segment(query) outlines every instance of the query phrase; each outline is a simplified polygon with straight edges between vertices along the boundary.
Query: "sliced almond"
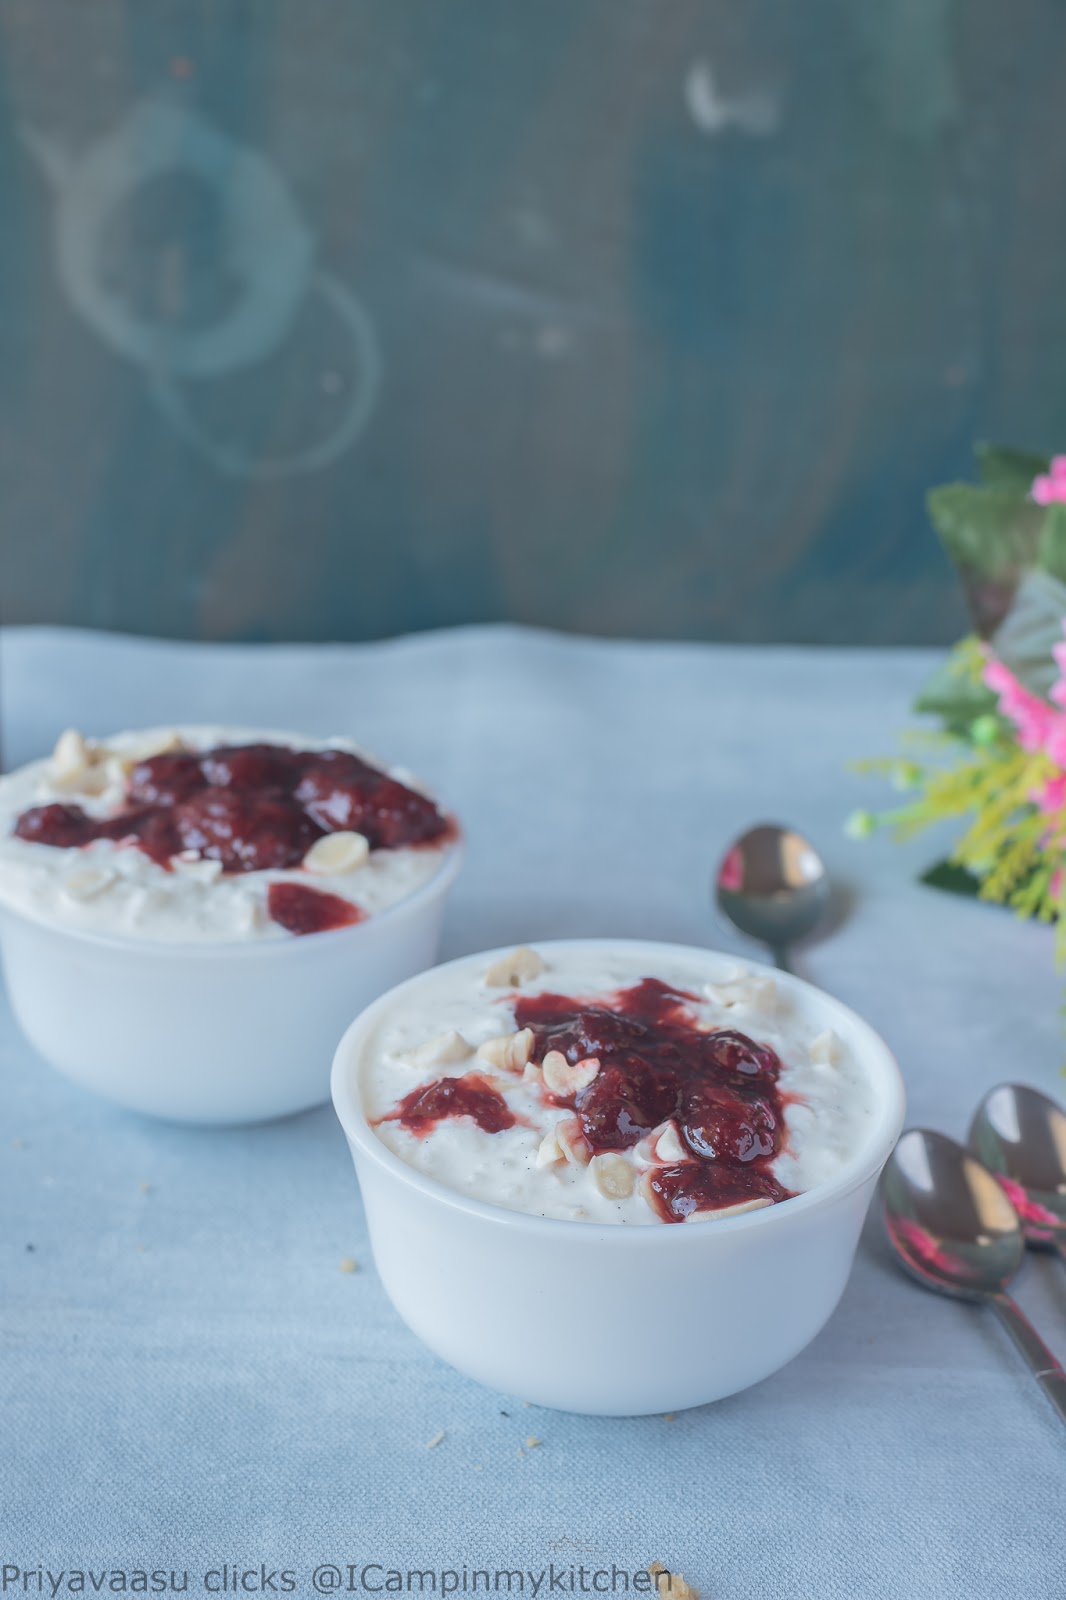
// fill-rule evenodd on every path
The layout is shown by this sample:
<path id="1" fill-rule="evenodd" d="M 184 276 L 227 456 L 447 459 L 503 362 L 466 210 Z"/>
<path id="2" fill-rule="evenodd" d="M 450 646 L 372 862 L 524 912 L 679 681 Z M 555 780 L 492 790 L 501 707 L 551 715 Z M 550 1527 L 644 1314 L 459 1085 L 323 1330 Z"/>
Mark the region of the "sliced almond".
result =
<path id="1" fill-rule="evenodd" d="M 93 762 L 84 773 L 78 783 L 77 788 L 86 794 L 101 795 L 110 790 L 122 791 L 128 775 L 126 769 L 121 762 L 112 756 L 101 758 L 95 754 Z"/>
<path id="2" fill-rule="evenodd" d="M 369 842 L 365 836 L 353 831 L 342 830 L 324 835 L 314 843 L 304 856 L 302 864 L 307 871 L 322 875 L 344 874 L 360 867 L 366 863 L 370 853 Z"/>
<path id="3" fill-rule="evenodd" d="M 715 979 L 707 982 L 703 986 L 703 992 L 712 999 L 716 989 L 730 987 L 748 976 L 748 970 L 744 965 L 734 962 L 721 969 Z"/>
<path id="4" fill-rule="evenodd" d="M 173 866 L 181 875 L 201 883 L 210 884 L 216 882 L 223 874 L 223 864 L 217 859 L 201 857 L 197 851 L 184 851 L 172 859 Z"/>
<path id="5" fill-rule="evenodd" d="M 484 978 L 486 985 L 493 987 L 514 987 L 538 976 L 546 970 L 545 963 L 537 953 L 529 947 L 522 946 L 496 961 L 487 971 Z"/>
<path id="6" fill-rule="evenodd" d="M 554 1134 L 565 1159 L 570 1165 L 583 1167 L 589 1164 L 592 1153 L 576 1116 L 563 1119 L 555 1125 Z"/>
<path id="7" fill-rule="evenodd" d="M 109 887 L 115 880 L 115 873 L 107 869 L 86 865 L 75 869 L 63 880 L 62 887 L 63 893 L 73 900 L 80 901 L 91 900 Z"/>
<path id="8" fill-rule="evenodd" d="M 578 1093 L 592 1083 L 600 1069 L 599 1058 L 590 1057 L 571 1064 L 562 1052 L 553 1049 L 545 1055 L 542 1064 L 544 1083 L 551 1094 L 560 1098 L 567 1098 Z"/>
<path id="9" fill-rule="evenodd" d="M 522 1078 L 525 1083 L 531 1084 L 539 1086 L 543 1086 L 543 1073 L 539 1064 L 529 1061 L 523 1069 Z"/>
<path id="10" fill-rule="evenodd" d="M 231 918 L 233 927 L 238 931 L 251 933 L 263 922 L 264 908 L 260 900 L 254 894 L 246 893 L 235 896 L 231 904 Z"/>
<path id="11" fill-rule="evenodd" d="M 527 1028 L 513 1034 L 495 1037 L 484 1042 L 477 1049 L 477 1057 L 502 1071 L 521 1073 L 530 1060 L 535 1041 L 532 1029 Z"/>
<path id="12" fill-rule="evenodd" d="M 705 992 L 712 1002 L 727 1009 L 737 1006 L 773 1013 L 777 1004 L 777 986 L 773 977 L 754 974 L 746 974 L 734 980 L 716 985 L 706 984 Z"/>
<path id="13" fill-rule="evenodd" d="M 683 1144 L 676 1125 L 669 1120 L 657 1135 L 652 1136 L 653 1159 L 658 1163 L 666 1165 L 673 1165 L 688 1159 L 689 1153 Z"/>
<path id="14" fill-rule="evenodd" d="M 160 729 L 145 733 L 123 743 L 121 747 L 112 752 L 128 771 L 138 764 L 160 755 L 172 753 L 184 748 L 183 741 L 175 729 Z"/>
<path id="15" fill-rule="evenodd" d="M 748 980 L 749 1004 L 754 1008 L 771 1013 L 776 1010 L 779 996 L 778 984 L 772 976 L 753 976 Z"/>
<path id="16" fill-rule="evenodd" d="M 82 734 L 77 729 L 66 729 L 59 737 L 55 745 L 50 762 L 50 775 L 56 786 L 64 788 L 77 788 L 87 775 L 93 760 L 93 754 Z"/>
<path id="17" fill-rule="evenodd" d="M 555 1129 L 551 1129 L 542 1139 L 536 1153 L 535 1162 L 536 1168 L 543 1168 L 557 1163 L 565 1159 L 563 1150 L 557 1138 Z"/>
<path id="18" fill-rule="evenodd" d="M 816 1064 L 831 1066 L 837 1065 L 840 1055 L 840 1042 L 836 1034 L 828 1028 L 816 1036 L 811 1040 L 808 1048 L 811 1061 Z"/>
<path id="19" fill-rule="evenodd" d="M 688 1222 L 718 1219 L 742 1214 L 764 1208 L 774 1203 L 767 1197 L 757 1197 L 748 1201 L 740 1202 L 734 1205 L 710 1210 L 706 1210 L 690 1213 L 684 1220 Z"/>
<path id="20" fill-rule="evenodd" d="M 453 1064 L 467 1059 L 473 1052 L 472 1047 L 462 1034 L 455 1030 L 450 1030 L 440 1035 L 432 1038 L 408 1053 L 408 1059 L 420 1067 Z"/>
<path id="21" fill-rule="evenodd" d="M 615 1153 L 603 1153 L 593 1156 L 589 1164 L 590 1172 L 600 1192 L 608 1199 L 623 1199 L 632 1194 L 635 1181 L 635 1174 L 632 1166 L 622 1155 Z"/>
<path id="22" fill-rule="evenodd" d="M 654 1133 L 641 1139 L 632 1149 L 632 1153 L 636 1161 L 645 1166 L 657 1163 L 654 1149 L 655 1137 Z"/>

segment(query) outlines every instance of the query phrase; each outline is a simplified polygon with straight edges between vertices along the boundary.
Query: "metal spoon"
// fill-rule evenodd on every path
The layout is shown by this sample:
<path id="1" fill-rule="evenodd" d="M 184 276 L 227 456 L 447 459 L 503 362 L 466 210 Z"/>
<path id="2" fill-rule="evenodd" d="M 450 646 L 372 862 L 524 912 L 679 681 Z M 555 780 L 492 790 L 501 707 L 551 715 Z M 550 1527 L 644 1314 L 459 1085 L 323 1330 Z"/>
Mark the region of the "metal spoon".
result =
<path id="1" fill-rule="evenodd" d="M 1018 1215 L 994 1176 L 959 1144 L 939 1133 L 918 1129 L 905 1131 L 886 1167 L 881 1194 L 888 1237 L 904 1269 L 926 1288 L 959 1298 L 991 1304 L 1062 1419 L 1066 1423 L 1066 1373 L 1005 1288 L 1023 1260 L 1024 1240 Z"/>
<path id="2" fill-rule="evenodd" d="M 1028 1245 L 1055 1250 L 1066 1265 L 1066 1109 L 1037 1090 L 1021 1084 L 1005 1084 L 992 1089 L 976 1110 L 969 1133 L 969 1145 L 977 1157 L 996 1175 L 1017 1210 Z"/>
<path id="3" fill-rule="evenodd" d="M 827 871 L 815 848 L 797 831 L 769 823 L 750 828 L 730 845 L 718 866 L 714 888 L 718 909 L 741 933 L 768 946 L 776 966 L 790 972 L 790 946 L 811 933 L 827 911 L 831 892 Z"/>

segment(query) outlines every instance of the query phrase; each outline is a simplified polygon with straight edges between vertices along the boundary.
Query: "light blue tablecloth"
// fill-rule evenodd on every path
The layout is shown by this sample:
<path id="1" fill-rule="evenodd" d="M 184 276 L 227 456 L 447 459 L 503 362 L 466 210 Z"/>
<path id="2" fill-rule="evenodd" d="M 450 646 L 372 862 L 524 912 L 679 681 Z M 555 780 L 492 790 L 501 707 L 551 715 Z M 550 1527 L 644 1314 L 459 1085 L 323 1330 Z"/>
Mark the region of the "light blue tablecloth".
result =
<path id="1" fill-rule="evenodd" d="M 792 1366 L 751 1392 L 676 1419 L 594 1420 L 530 1409 L 460 1378 L 424 1350 L 391 1313 L 372 1268 L 350 1158 L 329 1108 L 273 1126 L 223 1132 L 188 1131 L 136 1119 L 79 1093 L 32 1056 L 4 1008 L 0 1016 L 0 1268 L 2 1272 L 0 1562 L 16 1568 L 188 1568 L 191 1593 L 221 1563 L 294 1570 L 297 1595 L 309 1595 L 315 1565 L 534 1570 L 639 1566 L 659 1557 L 716 1597 L 1060 1597 L 1066 1580 L 1066 1435 L 990 1316 L 924 1295 L 895 1274 L 871 1225 L 843 1303 L 828 1328 Z M 961 1135 L 976 1097 L 1004 1076 L 1060 1088 L 1059 994 L 1048 932 L 916 886 L 912 870 L 935 846 L 850 843 L 840 831 L 850 807 L 881 798 L 875 785 L 845 772 L 848 759 L 890 749 L 929 655 L 605 644 L 493 627 L 356 647 L 215 649 L 30 630 L 7 635 L 0 666 L 6 762 L 42 753 L 67 723 L 98 731 L 164 720 L 219 719 L 349 734 L 424 773 L 466 819 L 470 853 L 449 914 L 445 954 L 529 938 L 602 933 L 728 944 L 708 915 L 708 866 L 733 829 L 761 816 L 790 817 L 816 839 L 854 900 L 848 925 L 807 954 L 804 973 L 863 1012 L 896 1049 L 910 1085 L 911 1117 Z M 1066 1355 L 1066 1277 L 1050 1260 L 1028 1260 L 1018 1293 L 1060 1355 Z M 701 1329 L 680 1327 L 663 1336 L 699 1340 Z"/>

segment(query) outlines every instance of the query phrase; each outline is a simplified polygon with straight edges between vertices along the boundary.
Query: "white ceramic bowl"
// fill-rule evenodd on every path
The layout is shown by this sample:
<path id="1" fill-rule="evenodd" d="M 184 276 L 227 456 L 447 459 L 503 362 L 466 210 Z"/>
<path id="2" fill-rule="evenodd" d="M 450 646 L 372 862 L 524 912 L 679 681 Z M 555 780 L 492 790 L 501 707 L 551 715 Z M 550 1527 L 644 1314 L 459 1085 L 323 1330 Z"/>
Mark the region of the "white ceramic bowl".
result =
<path id="1" fill-rule="evenodd" d="M 388 1295 L 405 1322 L 433 1351 L 464 1373 L 490 1386 L 543 1405 L 583 1413 L 621 1415 L 680 1410 L 722 1398 L 769 1376 L 799 1353 L 825 1324 L 842 1295 L 875 1183 L 903 1125 L 904 1093 L 898 1066 L 881 1038 L 850 1009 L 791 975 L 774 973 L 779 985 L 802 996 L 822 1027 L 831 1027 L 853 1052 L 872 1086 L 875 1110 L 866 1139 L 831 1181 L 768 1208 L 730 1218 L 677 1225 L 604 1225 L 539 1218 L 467 1198 L 409 1167 L 378 1139 L 362 1112 L 360 1079 L 362 1045 L 385 1013 L 417 994 L 417 977 L 372 1004 L 349 1028 L 335 1053 L 332 1095 L 359 1177 L 375 1261 Z M 649 974 L 695 954 L 729 966 L 735 959 L 673 945 L 608 940 L 537 942 L 547 958 L 586 946 L 646 953 Z M 504 950 L 462 958 L 443 970 L 482 972 Z"/>
<path id="2" fill-rule="evenodd" d="M 446 896 L 460 865 L 461 845 L 449 846 L 435 875 L 404 899 L 354 925 L 332 931 L 275 940 L 182 943 L 143 941 L 67 928 L 0 906 L 0 939 L 7 990 L 17 1020 L 33 1047 L 53 1066 L 80 1085 L 133 1110 L 180 1121 L 227 1125 L 275 1118 L 323 1104 L 329 1097 L 329 1066 L 337 1040 L 354 1011 L 436 960 Z"/>

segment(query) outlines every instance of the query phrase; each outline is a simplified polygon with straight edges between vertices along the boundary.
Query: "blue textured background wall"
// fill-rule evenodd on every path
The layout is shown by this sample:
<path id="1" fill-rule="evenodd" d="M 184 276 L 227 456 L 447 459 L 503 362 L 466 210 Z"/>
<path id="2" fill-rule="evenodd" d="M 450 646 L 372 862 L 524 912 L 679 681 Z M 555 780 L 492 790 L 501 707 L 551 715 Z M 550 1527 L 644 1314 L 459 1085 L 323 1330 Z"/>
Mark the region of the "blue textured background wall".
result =
<path id="1" fill-rule="evenodd" d="M 1066 142 L 1061 133 L 1066 7 L 1054 0 L 586 0 L 0 0 L 0 602 L 6 620 L 57 620 L 185 636 L 355 638 L 457 621 L 506 617 L 592 631 L 722 638 L 892 642 L 947 640 L 963 621 L 952 578 L 923 519 L 924 487 L 967 470 L 970 440 L 983 434 L 1049 448 L 1066 443 Z"/>

